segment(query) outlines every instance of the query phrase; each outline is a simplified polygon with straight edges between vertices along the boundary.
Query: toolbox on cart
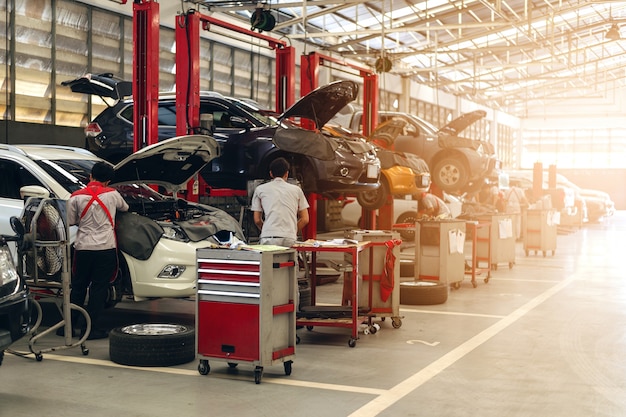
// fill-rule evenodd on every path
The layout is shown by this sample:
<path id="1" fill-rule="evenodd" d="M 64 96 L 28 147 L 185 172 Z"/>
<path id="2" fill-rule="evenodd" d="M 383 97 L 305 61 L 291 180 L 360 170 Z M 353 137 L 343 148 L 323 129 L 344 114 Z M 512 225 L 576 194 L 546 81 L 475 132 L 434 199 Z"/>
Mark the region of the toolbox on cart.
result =
<path id="1" fill-rule="evenodd" d="M 286 375 L 290 375 L 295 352 L 296 336 L 295 304 L 297 287 L 296 274 L 296 250 L 276 247 L 251 246 L 252 250 L 214 249 L 198 249 L 197 255 L 196 340 L 199 373 L 205 375 L 210 372 L 209 359 L 224 361 L 233 369 L 240 363 L 248 363 L 255 366 L 254 375 L 256 384 L 260 383 L 264 366 L 282 363 Z"/>
<path id="2" fill-rule="evenodd" d="M 399 311 L 400 297 L 400 267 L 399 260 L 400 250 L 399 246 L 401 242 L 399 233 L 381 230 L 355 230 L 346 232 L 346 238 L 361 242 L 366 241 L 371 242 L 370 248 L 358 254 L 360 267 L 359 272 L 359 298 L 361 306 L 367 306 L 371 317 L 392 317 L 392 327 L 397 328 L 401 327 L 402 323 Z M 344 260 L 349 263 L 351 260 L 347 253 Z"/>
<path id="3" fill-rule="evenodd" d="M 424 220 L 416 223 L 415 270 L 415 277 L 419 280 L 432 280 L 458 287 L 464 278 L 465 270 L 465 261 L 464 248 L 466 225 L 464 221 L 453 219 L 442 219 L 440 220 Z"/>
<path id="4" fill-rule="evenodd" d="M 547 210 L 543 209 L 529 209 L 524 211 L 524 219 L 525 231 L 523 239 L 523 247 L 527 257 L 532 249 L 536 253 L 542 251 L 544 258 L 549 250 L 553 257 L 556 249 L 557 233 L 557 226 L 560 221 L 559 212 L 551 209 Z"/>
<path id="5" fill-rule="evenodd" d="M 490 232 L 490 262 L 492 270 L 497 270 L 498 264 L 505 263 L 511 268 L 515 265 L 516 245 L 514 215 L 510 214 L 493 214 L 493 215 L 478 216 L 479 222 L 487 222 L 491 223 Z"/>

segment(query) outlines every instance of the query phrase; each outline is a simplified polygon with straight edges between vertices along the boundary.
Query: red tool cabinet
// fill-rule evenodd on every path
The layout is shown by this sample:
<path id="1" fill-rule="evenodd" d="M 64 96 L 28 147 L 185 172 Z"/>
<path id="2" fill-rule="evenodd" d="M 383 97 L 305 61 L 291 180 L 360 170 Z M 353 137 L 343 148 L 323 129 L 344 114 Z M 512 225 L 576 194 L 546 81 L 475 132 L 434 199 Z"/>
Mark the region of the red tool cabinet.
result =
<path id="1" fill-rule="evenodd" d="M 197 254 L 196 340 L 199 373 L 205 375 L 210 371 L 209 358 L 226 362 L 232 369 L 242 362 L 255 365 L 254 375 L 256 384 L 260 383 L 264 367 L 282 362 L 286 376 L 290 374 L 295 353 L 296 333 L 295 301 L 297 288 L 296 275 L 296 251 L 291 249 L 277 249 L 258 246 L 252 250 L 213 249 L 198 249 Z"/>

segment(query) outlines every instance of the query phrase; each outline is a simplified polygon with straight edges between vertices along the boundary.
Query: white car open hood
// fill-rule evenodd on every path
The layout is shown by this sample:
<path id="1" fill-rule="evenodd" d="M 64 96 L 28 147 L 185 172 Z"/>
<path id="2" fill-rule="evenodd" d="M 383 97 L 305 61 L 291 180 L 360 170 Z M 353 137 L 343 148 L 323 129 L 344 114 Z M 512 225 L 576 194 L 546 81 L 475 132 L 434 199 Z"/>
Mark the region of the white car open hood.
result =
<path id="1" fill-rule="evenodd" d="M 204 135 L 188 135 L 173 138 L 151 145 L 132 154 L 114 166 L 115 178 L 112 184 L 136 183 L 140 182 L 162 186 L 171 192 L 175 192 L 185 187 L 187 182 L 208 163 L 213 159 L 219 156 L 219 146 L 214 138 Z"/>

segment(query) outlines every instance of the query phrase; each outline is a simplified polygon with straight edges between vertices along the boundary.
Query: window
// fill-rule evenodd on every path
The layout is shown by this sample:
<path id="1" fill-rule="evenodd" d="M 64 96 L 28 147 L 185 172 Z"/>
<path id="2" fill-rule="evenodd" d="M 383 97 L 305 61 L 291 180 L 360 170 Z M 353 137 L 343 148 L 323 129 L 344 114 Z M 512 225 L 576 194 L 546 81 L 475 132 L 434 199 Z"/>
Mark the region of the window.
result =
<path id="1" fill-rule="evenodd" d="M 0 160 L 0 198 L 21 199 L 20 192 L 21 187 L 29 185 L 37 185 L 42 186 L 42 183 L 38 180 L 26 169 L 21 165 L 13 161 Z"/>

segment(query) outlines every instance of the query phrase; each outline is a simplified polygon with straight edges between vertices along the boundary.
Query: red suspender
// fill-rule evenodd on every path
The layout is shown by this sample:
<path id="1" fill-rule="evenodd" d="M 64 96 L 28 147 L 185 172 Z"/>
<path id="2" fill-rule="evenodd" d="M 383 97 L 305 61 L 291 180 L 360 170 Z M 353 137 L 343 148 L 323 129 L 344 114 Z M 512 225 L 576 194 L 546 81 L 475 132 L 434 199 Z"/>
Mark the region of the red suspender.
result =
<path id="1" fill-rule="evenodd" d="M 85 207 L 80 216 L 81 220 L 84 217 L 87 211 L 94 201 L 97 201 L 104 211 L 108 218 L 112 226 L 114 227 L 114 223 L 111 215 L 110 212 L 106 206 L 101 200 L 98 195 L 91 187 L 87 187 L 85 190 L 93 197 L 91 199 Z"/>

